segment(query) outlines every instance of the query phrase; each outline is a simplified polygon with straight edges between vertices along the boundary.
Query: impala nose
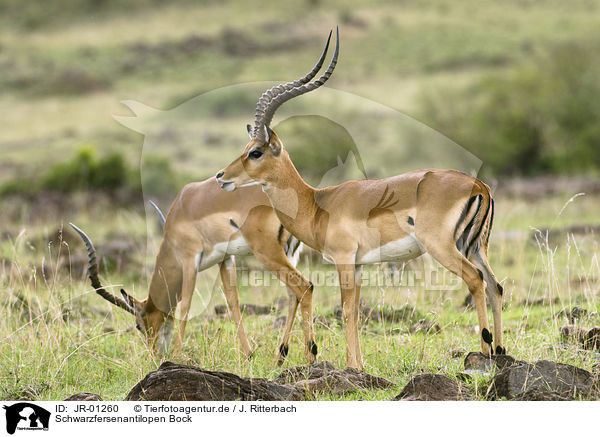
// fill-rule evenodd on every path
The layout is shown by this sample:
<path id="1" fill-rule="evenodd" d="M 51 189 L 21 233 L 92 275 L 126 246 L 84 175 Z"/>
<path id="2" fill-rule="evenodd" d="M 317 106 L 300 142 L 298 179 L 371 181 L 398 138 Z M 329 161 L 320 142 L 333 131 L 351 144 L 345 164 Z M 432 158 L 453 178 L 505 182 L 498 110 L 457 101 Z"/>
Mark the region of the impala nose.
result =
<path id="1" fill-rule="evenodd" d="M 216 174 L 216 178 L 219 179 L 225 174 L 223 173 L 225 172 L 221 171 Z"/>

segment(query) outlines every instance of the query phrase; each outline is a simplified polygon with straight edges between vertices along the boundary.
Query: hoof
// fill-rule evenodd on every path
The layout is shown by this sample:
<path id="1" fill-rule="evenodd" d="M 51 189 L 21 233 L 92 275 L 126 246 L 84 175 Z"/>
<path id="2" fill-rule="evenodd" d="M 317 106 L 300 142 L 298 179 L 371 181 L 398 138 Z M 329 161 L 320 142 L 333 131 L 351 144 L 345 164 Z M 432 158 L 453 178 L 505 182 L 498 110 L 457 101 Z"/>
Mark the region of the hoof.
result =
<path id="1" fill-rule="evenodd" d="M 315 358 L 318 353 L 318 348 L 316 344 L 313 340 L 310 340 L 307 345 L 307 347 L 309 351 Z"/>
<path id="2" fill-rule="evenodd" d="M 288 354 L 289 350 L 289 346 L 287 345 L 281 344 L 278 351 L 277 358 L 277 365 L 280 366 L 284 363 Z"/>

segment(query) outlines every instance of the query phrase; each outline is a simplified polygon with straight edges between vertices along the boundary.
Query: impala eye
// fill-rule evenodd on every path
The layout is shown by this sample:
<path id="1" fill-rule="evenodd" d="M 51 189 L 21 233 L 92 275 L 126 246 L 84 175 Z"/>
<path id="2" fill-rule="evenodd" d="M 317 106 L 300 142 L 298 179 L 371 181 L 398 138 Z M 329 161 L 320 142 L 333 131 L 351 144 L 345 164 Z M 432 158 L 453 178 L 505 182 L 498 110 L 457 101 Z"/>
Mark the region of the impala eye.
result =
<path id="1" fill-rule="evenodd" d="M 255 149 L 256 150 L 251 151 L 248 156 L 252 159 L 256 159 L 260 158 L 263 154 L 263 152 L 259 150 Z"/>
<path id="2" fill-rule="evenodd" d="M 139 323 L 136 323 L 136 329 L 140 331 L 142 331 L 142 329 Z"/>

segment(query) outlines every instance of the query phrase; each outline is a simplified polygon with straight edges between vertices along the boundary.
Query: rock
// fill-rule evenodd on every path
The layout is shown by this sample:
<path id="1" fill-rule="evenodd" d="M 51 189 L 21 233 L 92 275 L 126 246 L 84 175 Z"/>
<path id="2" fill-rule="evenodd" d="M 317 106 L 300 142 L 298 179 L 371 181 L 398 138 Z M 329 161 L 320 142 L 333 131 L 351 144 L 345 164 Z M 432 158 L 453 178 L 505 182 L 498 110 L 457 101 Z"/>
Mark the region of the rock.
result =
<path id="1" fill-rule="evenodd" d="M 331 325 L 336 323 L 334 319 L 332 317 L 328 317 L 323 315 L 316 315 L 314 318 L 314 325 L 316 326 L 320 325 L 327 328 L 331 327 Z"/>
<path id="2" fill-rule="evenodd" d="M 584 342 L 584 348 L 592 350 L 593 349 L 600 349 L 600 327 L 592 327 L 586 334 Z"/>
<path id="3" fill-rule="evenodd" d="M 522 398 L 526 393 L 535 391 L 544 392 L 553 392 L 563 397 L 572 399 L 581 396 L 588 396 L 592 394 L 594 380 L 591 374 L 585 370 L 570 365 L 541 360 L 533 364 L 521 363 L 506 367 L 495 374 L 491 393 L 498 397 L 504 397 L 508 399 L 515 399 Z M 528 396 L 540 397 L 539 393 L 534 395 L 530 393 Z"/>
<path id="4" fill-rule="evenodd" d="M 455 401 L 462 400 L 469 400 L 473 398 L 471 390 L 464 386 L 459 382 L 444 375 L 438 374 L 425 373 L 413 377 L 403 389 L 400 394 L 392 400 L 430 401 L 438 401 L 451 400 Z"/>
<path id="5" fill-rule="evenodd" d="M 103 400 L 100 395 L 86 392 L 81 392 L 83 393 L 76 393 L 65 399 L 65 401 L 101 401 Z"/>
<path id="6" fill-rule="evenodd" d="M 579 326 L 575 325 L 565 325 L 560 328 L 560 336 L 562 340 L 567 342 L 570 341 L 579 342 L 583 342 L 587 334 L 587 330 Z"/>
<path id="7" fill-rule="evenodd" d="M 385 307 L 381 308 L 377 307 L 371 307 L 361 300 L 360 307 L 361 319 L 364 321 L 380 322 L 385 321 L 390 323 L 409 322 L 415 323 L 418 320 L 423 318 L 420 312 L 410 305 L 405 305 L 395 308 Z M 333 314 L 337 319 L 342 320 L 342 309 L 339 305 L 334 308 Z"/>
<path id="8" fill-rule="evenodd" d="M 329 361 L 322 361 L 320 362 L 316 362 L 311 365 L 303 365 L 283 370 L 274 381 L 275 382 L 281 384 L 293 384 L 301 380 L 313 379 L 322 377 L 336 369 Z"/>
<path id="9" fill-rule="evenodd" d="M 468 309 L 471 309 L 475 307 L 474 303 L 474 299 L 471 293 L 468 293 L 465 298 L 463 302 L 463 306 Z"/>
<path id="10" fill-rule="evenodd" d="M 576 306 L 569 310 L 565 309 L 560 311 L 557 315 L 557 317 L 566 317 L 569 323 L 573 324 L 577 320 L 585 317 L 588 315 L 588 311 L 586 309 Z"/>
<path id="11" fill-rule="evenodd" d="M 326 361 L 313 364 L 309 366 L 298 366 L 294 368 L 284 370 L 274 381 L 283 384 L 294 384 L 296 388 L 304 391 L 308 394 L 323 393 L 343 394 L 353 392 L 378 389 L 387 389 L 393 387 L 393 383 L 383 378 L 377 377 L 351 368 L 347 368 L 343 370 L 335 369 L 331 363 Z"/>
<path id="12" fill-rule="evenodd" d="M 454 349 L 450 350 L 450 356 L 453 358 L 459 358 L 465 355 L 467 352 L 466 350 L 461 348 L 456 348 L 458 349 Z"/>
<path id="13" fill-rule="evenodd" d="M 600 349 L 600 327 L 594 327 L 588 330 L 576 325 L 565 325 L 560 328 L 560 335 L 562 340 L 574 342 L 581 344 L 584 348 L 589 350 Z"/>
<path id="14" fill-rule="evenodd" d="M 296 387 L 274 383 L 263 379 L 255 379 L 243 378 L 227 372 L 209 371 L 196 367 L 179 365 L 169 362 L 165 362 L 155 371 L 150 373 L 141 381 L 132 388 L 125 400 L 172 401 L 178 401 L 191 400 L 200 401 L 261 400 L 268 401 L 301 400 L 305 398 L 305 394 Z"/>
<path id="15" fill-rule="evenodd" d="M 527 306 L 543 306 L 560 303 L 559 297 L 555 297 L 543 296 L 542 297 L 534 298 L 529 298 L 522 302 L 522 305 Z"/>
<path id="16" fill-rule="evenodd" d="M 271 313 L 271 307 L 266 305 L 246 304 L 241 304 L 240 307 L 241 312 L 246 315 L 265 315 Z M 215 305 L 214 311 L 217 315 L 224 316 L 228 314 L 228 309 L 226 305 Z"/>
<path id="17" fill-rule="evenodd" d="M 573 397 L 563 393 L 548 391 L 537 389 L 533 389 L 525 392 L 514 397 L 512 400 L 519 401 L 569 401 L 573 400 Z"/>
<path id="18" fill-rule="evenodd" d="M 280 329 L 284 327 L 287 319 L 287 316 L 283 315 L 278 317 L 273 321 L 272 326 L 273 329 Z"/>
<path id="19" fill-rule="evenodd" d="M 440 333 L 441 329 L 440 325 L 436 322 L 426 319 L 421 319 L 411 326 L 410 331 L 412 333 L 424 332 L 427 333 Z"/>
<path id="20" fill-rule="evenodd" d="M 494 367 L 499 370 L 517 364 L 527 364 L 523 361 L 518 361 L 508 355 L 496 355 L 488 356 L 484 355 L 480 352 L 471 352 L 465 357 L 464 364 L 465 370 L 486 372 L 490 372 Z"/>

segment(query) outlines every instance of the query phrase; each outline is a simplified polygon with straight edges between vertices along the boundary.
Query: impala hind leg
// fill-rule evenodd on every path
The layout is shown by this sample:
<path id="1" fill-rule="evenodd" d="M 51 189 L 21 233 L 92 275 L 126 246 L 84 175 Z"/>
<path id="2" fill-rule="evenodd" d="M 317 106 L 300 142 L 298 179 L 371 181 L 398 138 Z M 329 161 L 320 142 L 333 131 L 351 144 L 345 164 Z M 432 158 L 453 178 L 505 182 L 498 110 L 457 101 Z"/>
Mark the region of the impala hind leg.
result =
<path id="1" fill-rule="evenodd" d="M 498 282 L 489 264 L 487 257 L 483 251 L 479 249 L 469 258 L 483 273 L 486 284 L 486 290 L 492 311 L 494 326 L 494 346 L 493 353 L 500 354 L 505 354 L 506 350 L 503 346 L 502 310 L 503 288 Z"/>
<path id="2" fill-rule="evenodd" d="M 251 357 L 253 352 L 251 347 L 244 327 L 239 301 L 239 296 L 237 282 L 237 277 L 234 256 L 227 258 L 220 264 L 220 275 L 222 280 L 224 293 L 229 311 L 236 325 L 240 344 L 242 351 L 247 358 Z"/>
<path id="3" fill-rule="evenodd" d="M 184 261 L 182 267 L 183 271 L 182 290 L 180 305 L 180 317 L 178 323 L 178 327 L 176 339 L 173 351 L 173 355 L 177 356 L 181 354 L 185 330 L 195 286 L 197 272 L 194 260 L 194 256 L 188 256 Z"/>
<path id="4" fill-rule="evenodd" d="M 453 242 L 442 243 L 442 239 L 434 239 L 429 235 L 424 235 L 419 238 L 427 251 L 441 264 L 446 268 L 463 279 L 473 297 L 478 318 L 478 322 L 480 330 L 481 350 L 484 355 L 490 355 L 492 348 L 493 337 L 489 329 L 489 325 L 486 304 L 486 296 L 484 291 L 483 272 L 479 269 L 459 252 Z"/>

